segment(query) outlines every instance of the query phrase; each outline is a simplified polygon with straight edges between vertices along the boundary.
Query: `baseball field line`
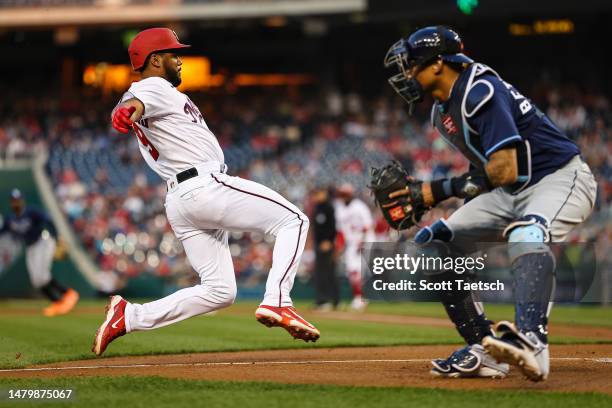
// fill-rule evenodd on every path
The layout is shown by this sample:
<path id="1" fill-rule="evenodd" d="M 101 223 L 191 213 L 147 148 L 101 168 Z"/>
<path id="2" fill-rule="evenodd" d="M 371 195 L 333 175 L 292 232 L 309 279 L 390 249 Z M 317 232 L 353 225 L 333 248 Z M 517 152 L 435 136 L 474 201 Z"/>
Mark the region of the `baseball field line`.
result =
<path id="1" fill-rule="evenodd" d="M 25 368 L 15 369 L 0 369 L 0 373 L 32 372 L 53 371 L 85 370 L 90 369 L 112 369 L 135 368 L 168 367 L 199 366 L 238 366 L 261 365 L 303 365 L 326 364 L 338 364 L 391 363 L 406 363 L 427 362 L 432 359 L 362 359 L 358 360 L 322 360 L 300 361 L 260 361 L 238 362 L 211 362 L 189 363 L 169 363 L 147 364 L 111 365 L 82 366 Z M 587 361 L 601 363 L 612 363 L 612 357 L 596 358 L 558 357 L 550 360 L 559 361 Z"/>

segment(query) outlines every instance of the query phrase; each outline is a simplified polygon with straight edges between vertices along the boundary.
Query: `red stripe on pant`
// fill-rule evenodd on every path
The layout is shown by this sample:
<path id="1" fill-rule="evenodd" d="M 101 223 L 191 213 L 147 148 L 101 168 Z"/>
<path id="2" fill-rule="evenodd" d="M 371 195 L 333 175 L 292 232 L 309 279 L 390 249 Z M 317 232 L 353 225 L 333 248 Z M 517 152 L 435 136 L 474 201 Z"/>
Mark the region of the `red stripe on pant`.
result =
<path id="1" fill-rule="evenodd" d="M 227 184 L 219 180 L 211 172 L 211 177 L 218 183 L 233 190 L 270 201 L 284 208 L 294 214 L 300 220 L 300 224 L 296 246 L 292 259 L 290 263 L 282 277 L 279 283 L 279 307 L 283 306 L 282 305 L 282 291 L 281 293 L 282 283 L 293 265 L 297 254 L 301 237 L 301 233 L 304 220 L 300 217 L 299 213 L 296 212 L 290 208 L 279 202 L 271 198 L 234 187 Z"/>

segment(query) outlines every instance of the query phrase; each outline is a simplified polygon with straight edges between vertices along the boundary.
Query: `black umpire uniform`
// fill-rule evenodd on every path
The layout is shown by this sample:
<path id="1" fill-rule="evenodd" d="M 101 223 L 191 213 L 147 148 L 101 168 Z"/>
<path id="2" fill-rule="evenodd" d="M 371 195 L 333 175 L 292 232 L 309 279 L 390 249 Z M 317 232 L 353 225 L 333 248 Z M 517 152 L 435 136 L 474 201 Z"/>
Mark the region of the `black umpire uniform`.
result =
<path id="1" fill-rule="evenodd" d="M 336 223 L 334 209 L 329 193 L 324 189 L 320 189 L 315 192 L 314 197 L 316 203 L 313 216 L 313 231 L 316 257 L 315 264 L 314 278 L 316 297 L 316 306 L 329 305 L 337 308 L 339 301 L 339 286 L 336 275 L 335 244 L 336 232 Z"/>

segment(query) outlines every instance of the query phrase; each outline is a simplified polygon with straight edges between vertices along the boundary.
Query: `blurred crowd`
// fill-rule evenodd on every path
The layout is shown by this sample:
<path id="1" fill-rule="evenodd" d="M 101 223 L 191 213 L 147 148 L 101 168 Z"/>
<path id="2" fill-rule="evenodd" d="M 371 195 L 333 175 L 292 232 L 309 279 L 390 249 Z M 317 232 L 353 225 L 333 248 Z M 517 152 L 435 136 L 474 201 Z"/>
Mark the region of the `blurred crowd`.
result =
<path id="1" fill-rule="evenodd" d="M 366 203 L 373 204 L 366 188 L 369 168 L 395 157 L 414 177 L 426 180 L 457 175 L 467 170 L 467 161 L 447 144 L 429 124 L 429 113 L 424 103 L 413 116 L 408 116 L 400 98 L 387 93 L 371 100 L 355 93 L 343 94 L 332 88 L 314 93 L 303 90 L 271 90 L 226 95 L 201 93 L 190 95 L 202 112 L 209 127 L 217 136 L 224 150 L 230 174 L 243 176 L 273 188 L 310 214 L 313 206 L 311 195 L 313 189 L 349 183 Z M 114 103 L 81 96 L 73 98 L 39 97 L 33 98 L 4 98 L 0 103 L 0 160 L 11 161 L 48 148 L 49 156 L 47 167 L 63 209 L 84 246 L 101 270 L 101 281 L 110 291 L 132 277 L 145 273 L 168 277 L 180 285 L 192 283 L 195 278 L 164 216 L 165 184 L 147 167 L 140 155 L 134 135 L 120 135 L 110 128 L 109 115 Z M 576 241 L 597 241 L 597 245 L 608 245 L 612 232 L 609 221 L 612 197 L 612 156 L 610 100 L 601 94 L 569 86 L 539 83 L 525 91 L 581 148 L 599 183 L 598 197 L 594 214 L 589 222 L 573 233 L 570 239 Z M 230 239 L 236 274 L 243 285 L 257 285 L 266 277 L 271 261 L 271 239 L 254 234 L 233 234 Z M 423 222 L 447 216 L 460 204 L 451 200 L 435 208 Z M 300 274 L 307 274 L 314 261 L 312 245 L 308 244 Z M 397 238 L 386 230 L 378 212 L 374 211 L 377 218 L 377 239 Z"/>

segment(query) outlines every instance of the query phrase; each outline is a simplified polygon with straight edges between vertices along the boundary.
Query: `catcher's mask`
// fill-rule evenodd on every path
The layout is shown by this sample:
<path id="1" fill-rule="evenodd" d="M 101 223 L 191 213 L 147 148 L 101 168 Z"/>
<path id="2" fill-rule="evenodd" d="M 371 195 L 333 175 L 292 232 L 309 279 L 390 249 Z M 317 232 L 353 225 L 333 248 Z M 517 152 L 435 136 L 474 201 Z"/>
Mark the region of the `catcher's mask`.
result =
<path id="1" fill-rule="evenodd" d="M 387 80 L 393 88 L 409 105 L 409 113 L 413 112 L 414 104 L 422 101 L 424 97 L 424 91 L 421 85 L 413 76 L 409 76 L 408 72 L 415 66 L 425 66 L 439 59 L 446 61 L 460 63 L 473 63 L 472 59 L 463 54 L 463 44 L 458 34 L 451 29 L 441 26 L 431 26 L 417 30 L 407 38 L 401 39 L 391 46 L 384 59 L 385 68 L 395 68 L 397 72 Z"/>

